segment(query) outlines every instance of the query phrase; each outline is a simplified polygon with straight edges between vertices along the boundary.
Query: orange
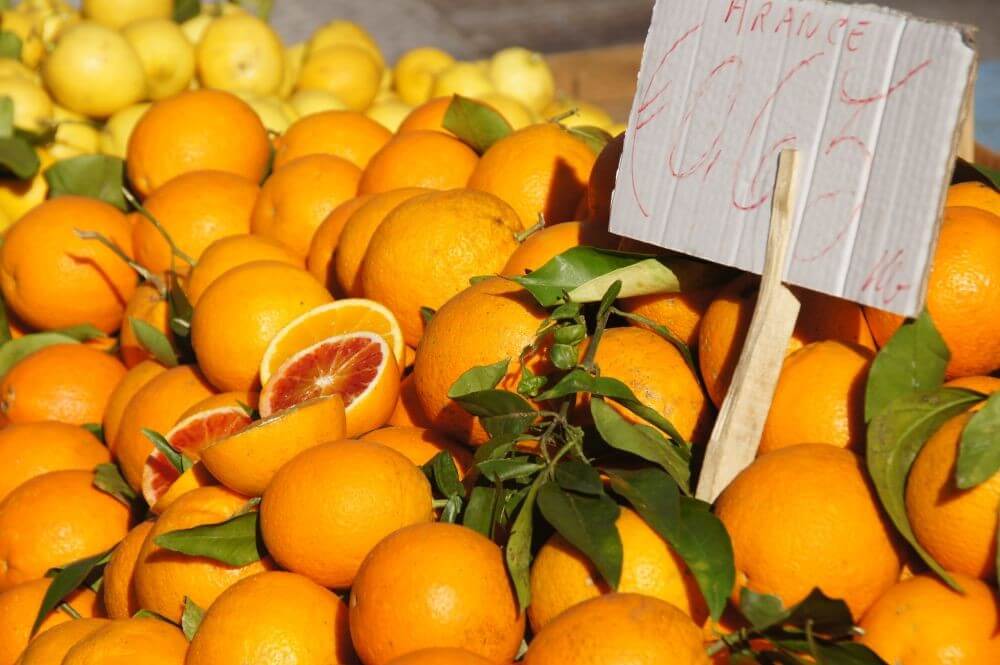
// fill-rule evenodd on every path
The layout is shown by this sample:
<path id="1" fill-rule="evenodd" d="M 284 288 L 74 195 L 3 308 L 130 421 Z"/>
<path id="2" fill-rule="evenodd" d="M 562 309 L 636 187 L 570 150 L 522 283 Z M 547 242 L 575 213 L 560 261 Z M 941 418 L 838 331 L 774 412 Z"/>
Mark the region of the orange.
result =
<path id="1" fill-rule="evenodd" d="M 108 398 L 102 422 L 104 438 L 109 448 L 114 449 L 122 417 L 129 402 L 138 391 L 156 376 L 166 370 L 164 366 L 152 360 L 146 360 L 128 370 L 124 377 L 118 383 Z"/>
<path id="2" fill-rule="evenodd" d="M 258 406 L 259 393 L 251 391 L 230 391 L 211 395 L 193 405 L 179 416 L 177 422 L 208 411 L 228 407 L 237 407 L 244 410 L 248 407 L 255 410 Z"/>
<path id="3" fill-rule="evenodd" d="M 429 193 L 428 189 L 414 187 L 396 190 L 372 196 L 350 216 L 344 225 L 334 252 L 332 265 L 339 291 L 347 296 L 358 297 L 362 295 L 360 279 L 361 265 L 372 236 L 390 212 L 406 201 L 419 195 Z"/>
<path id="4" fill-rule="evenodd" d="M 901 327 L 905 320 L 902 316 L 882 310 L 866 306 L 864 309 L 865 316 L 868 323 L 874 339 L 878 347 L 884 347 L 900 327 Z"/>
<path id="5" fill-rule="evenodd" d="M 104 571 L 102 586 L 102 596 L 105 608 L 109 617 L 115 619 L 122 619 L 131 617 L 140 609 L 135 589 L 134 572 L 142 546 L 154 525 L 154 521 L 145 521 L 132 528 L 115 549 Z"/>
<path id="6" fill-rule="evenodd" d="M 158 515 L 163 513 L 167 509 L 180 497 L 199 487 L 213 486 L 220 484 L 207 470 L 203 462 L 198 461 L 176 478 L 150 508 L 151 512 Z"/>
<path id="7" fill-rule="evenodd" d="M 619 164 L 623 150 L 625 134 L 621 133 L 607 144 L 598 156 L 590 175 L 586 197 L 588 220 L 592 223 L 606 226 L 610 219 L 611 199 L 615 186 Z"/>
<path id="8" fill-rule="evenodd" d="M 433 427 L 463 442 L 484 443 L 487 437 L 474 418 L 448 397 L 449 389 L 463 373 L 474 366 L 493 364 L 506 358 L 510 359 L 507 375 L 499 387 L 515 388 L 521 371 L 518 359 L 522 350 L 534 340 L 537 329 L 548 313 L 537 304 L 530 294 L 517 285 L 500 278 L 493 278 L 476 283 L 455 296 L 440 308 L 427 326 L 417 351 L 413 372 L 415 392 L 423 412 Z"/>
<path id="9" fill-rule="evenodd" d="M 133 320 L 145 322 L 161 333 L 169 340 L 173 340 L 173 334 L 169 326 L 170 313 L 167 300 L 157 287 L 147 281 L 138 286 L 126 305 L 119 340 L 119 356 L 128 369 L 144 361 L 152 359 L 152 354 L 141 345 L 135 332 Z"/>
<path id="10" fill-rule="evenodd" d="M 51 582 L 49 579 L 38 579 L 33 581 L 25 582 L 0 593 L 0 665 L 14 665 L 20 655 L 31 639 L 31 629 L 35 621 L 45 594 Z M 89 619 L 100 615 L 100 600 L 92 590 L 86 588 L 75 592 L 68 597 L 66 602 L 84 618 Z M 71 616 L 57 608 L 45 618 L 36 634 L 38 638 L 56 626 L 77 622 L 73 621 Z"/>
<path id="11" fill-rule="evenodd" d="M 156 618 L 129 619 L 113 620 L 72 647 L 62 661 L 63 665 L 161 665 L 183 665 L 188 644 L 180 628 Z"/>
<path id="12" fill-rule="evenodd" d="M 345 159 L 325 154 L 317 154 L 301 157 L 286 163 L 272 174 L 264 184 L 253 211 L 251 228 L 253 233 L 279 242 L 304 259 L 309 252 L 311 241 L 321 223 L 339 205 L 355 197 L 361 176 L 361 169 Z"/>
<path id="13" fill-rule="evenodd" d="M 711 416 L 709 407 L 695 373 L 672 344 L 650 331 L 634 327 L 607 329 L 600 341 L 594 360 L 602 375 L 618 379 L 627 385 L 641 402 L 669 420 L 687 441 L 701 441 L 707 430 Z M 619 405 L 612 403 L 613 407 L 631 422 L 641 422 L 639 418 Z"/>
<path id="14" fill-rule="evenodd" d="M 526 228 L 535 224 L 541 214 L 548 225 L 572 220 L 584 196 L 596 156 L 590 147 L 556 123 L 546 123 L 531 126 L 515 132 L 493 144 L 482 157 L 468 182 L 468 187 L 493 194 L 510 204 L 517 212 Z"/>
<path id="15" fill-rule="evenodd" d="M 192 318 L 191 341 L 202 371 L 219 390 L 251 390 L 259 385 L 259 366 L 267 346 L 282 327 L 301 314 L 332 299 L 328 291 L 305 270 L 280 262 L 262 261 L 242 265 L 227 272 L 212 283 L 199 299 Z"/>
<path id="16" fill-rule="evenodd" d="M 962 388 L 981 393 L 985 395 L 990 395 L 995 392 L 1000 391 L 1000 378 L 987 376 L 969 376 L 951 380 L 945 383 L 945 387 Z M 977 409 L 984 405 L 977 405 Z"/>
<path id="17" fill-rule="evenodd" d="M 823 443 L 860 450 L 865 440 L 864 403 L 867 376 L 874 354 L 870 349 L 837 341 L 828 340 L 809 344 L 790 355 L 785 360 L 762 435 L 758 454 L 801 443 Z"/>
<path id="18" fill-rule="evenodd" d="M 135 289 L 136 275 L 126 262 L 98 241 L 77 237 L 76 229 L 98 233 L 115 244 L 128 256 L 132 256 L 131 228 L 122 213 L 112 206 L 95 199 L 72 196 L 62 196 L 42 203 L 23 216 L 6 231 L 0 254 L 0 288 L 7 307 L 30 328 L 49 330 L 89 323 L 108 334 L 119 328 L 126 303 Z"/>
<path id="19" fill-rule="evenodd" d="M 64 656 L 75 644 L 108 624 L 107 619 L 97 618 L 89 618 L 70 621 L 57 625 L 34 638 L 17 661 L 17 665 L 57 665 L 62 663 Z"/>
<path id="20" fill-rule="evenodd" d="M 872 649 L 886 662 L 895 665 L 935 665 L 946 663 L 974 665 L 1000 662 L 1000 640 L 997 636 L 997 625 L 1000 620 L 1000 608 L 995 590 L 980 581 L 961 574 L 955 574 L 956 581 L 962 588 L 964 593 L 955 592 L 938 579 L 930 575 L 919 575 L 894 585 L 872 606 L 860 623 L 862 634 L 857 640 Z"/>
<path id="21" fill-rule="evenodd" d="M 463 649 L 453 648 L 429 648 L 409 653 L 391 661 L 390 665 L 491 665 L 493 661 L 488 660 L 478 655 Z"/>
<path id="22" fill-rule="evenodd" d="M 400 394 L 395 408 L 386 425 L 394 426 L 409 426 L 423 428 L 429 428 L 431 423 L 424 413 L 415 389 L 414 375 L 410 373 L 400 382 Z"/>
<path id="23" fill-rule="evenodd" d="M 517 652 L 524 632 L 524 615 L 518 610 L 499 547 L 477 532 L 464 527 L 445 523 L 431 523 L 405 527 L 382 540 L 365 558 L 350 594 L 350 630 L 357 653 L 366 665 L 384 665 L 399 656 L 428 647 L 457 647 L 479 655 L 495 663 L 510 663 Z"/>
<path id="24" fill-rule="evenodd" d="M 265 491 L 261 505 L 261 532 L 269 553 L 284 568 L 303 575 L 321 585 L 334 588 L 349 588 L 354 581 L 362 561 L 377 543 L 400 528 L 433 520 L 432 493 L 426 477 L 412 462 L 399 452 L 373 442 L 343 440 L 316 446 L 299 454 L 278 471 Z"/>
<path id="25" fill-rule="evenodd" d="M 378 302 L 364 299 L 345 299 L 322 305 L 299 316 L 280 330 L 268 345 L 261 363 L 260 374 L 262 383 L 267 384 L 276 370 L 293 355 L 312 345 L 331 337 L 356 332 L 373 332 L 381 336 L 388 343 L 398 365 L 403 366 L 405 350 L 402 333 L 396 320 L 390 311 Z"/>
<path id="26" fill-rule="evenodd" d="M 698 346 L 701 375 L 708 393 L 714 403 L 720 406 L 727 391 L 748 331 L 757 297 L 759 278 L 744 274 L 724 288 L 710 304 L 701 321 Z M 801 309 L 788 350 L 789 354 L 811 342 L 830 339 L 857 344 L 874 350 L 874 342 L 860 306 L 850 302 L 815 292 L 796 289 L 795 293 L 801 302 Z"/>
<path id="27" fill-rule="evenodd" d="M 690 348 L 697 348 L 700 325 L 706 310 L 719 291 L 718 286 L 687 291 L 639 296 L 622 299 L 618 304 L 624 311 L 644 317 L 666 328 Z M 635 323 L 630 321 L 630 325 L 641 325 Z"/>
<path id="28" fill-rule="evenodd" d="M 1000 473 L 995 474 L 984 482 L 967 490 L 959 489 L 955 481 L 955 467 L 962 433 L 973 414 L 968 413 L 956 416 L 949 420 L 927 441 L 914 462 L 907 481 L 906 506 L 913 530 L 920 544 L 946 569 L 972 576 L 991 580 L 996 578 L 995 562 L 996 558 L 997 512 L 1000 507 Z"/>
<path id="29" fill-rule="evenodd" d="M 333 293 L 338 288 L 335 276 L 333 258 L 335 249 L 338 245 L 341 233 L 351 215 L 370 200 L 373 195 L 364 195 L 352 198 L 341 204 L 326 217 L 317 229 L 312 239 L 306 261 L 307 269 Z"/>
<path id="30" fill-rule="evenodd" d="M 145 197 L 174 177 L 194 171 L 211 170 L 224 171 L 244 177 L 255 183 L 261 180 L 266 171 L 270 157 L 270 143 L 266 130 L 257 115 L 249 105 L 234 95 L 220 90 L 200 89 L 185 92 L 157 102 L 145 112 L 133 130 L 128 143 L 126 166 L 129 182 Z"/>
<path id="31" fill-rule="evenodd" d="M 206 248 L 188 276 L 185 285 L 185 293 L 191 303 L 196 304 L 207 287 L 224 273 L 236 267 L 258 261 L 275 261 L 301 268 L 303 264 L 300 258 L 279 243 L 256 235 L 242 234 L 225 237 L 215 241 Z"/>
<path id="32" fill-rule="evenodd" d="M 221 594 L 205 615 L 188 651 L 185 665 L 240 665 L 249 661 L 272 662 L 277 658 L 300 665 L 326 665 L 355 662 L 347 624 L 348 612 L 346 605 L 334 594 L 300 575 L 286 572 L 265 572 L 238 582 Z"/>
<path id="33" fill-rule="evenodd" d="M 77 425 L 101 422 L 111 394 L 127 370 L 116 358 L 107 353 L 82 344 L 67 343 L 44 347 L 20 360 L 0 381 L 0 410 L 11 423 L 21 423 L 53 420 Z"/>
<path id="34" fill-rule="evenodd" d="M 878 502 L 857 456 L 848 450 L 824 444 L 799 444 L 762 455 L 733 480 L 716 502 L 715 512 L 727 528 L 733 545 L 737 575 L 733 596 L 735 602 L 744 586 L 758 593 L 777 595 L 788 608 L 802 600 L 816 586 L 828 596 L 845 600 L 855 618 L 861 617 L 869 606 L 900 577 L 901 559 L 891 530 L 880 513 Z"/>
<path id="35" fill-rule="evenodd" d="M 380 124 L 359 112 L 334 110 L 310 114 L 295 121 L 275 142 L 274 168 L 277 169 L 296 158 L 313 154 L 328 154 L 345 159 L 364 170 L 371 159 L 392 137 L 392 133 Z"/>
<path id="36" fill-rule="evenodd" d="M 631 593 L 613 593 L 595 598 L 571 608 L 547 625 L 546 629 L 535 636 L 523 661 L 524 665 L 554 665 L 565 663 L 580 665 L 687 665 L 706 665 L 710 662 L 703 648 L 701 630 L 681 610 L 659 599 Z"/>
<path id="37" fill-rule="evenodd" d="M 475 152 L 464 143 L 456 138 L 434 131 L 414 131 L 397 135 L 372 157 L 363 174 L 358 190 L 360 194 L 379 193 L 406 187 L 421 187 L 443 190 L 465 187 L 479 159 Z"/>
<path id="38" fill-rule="evenodd" d="M 18 486 L 29 479 L 52 471 L 78 469 L 91 471 L 96 465 L 110 461 L 110 455 L 106 447 L 93 435 L 85 429 L 64 423 L 50 421 L 19 424 L 9 424 L 0 429 L 0 459 L 4 460 L 0 474 L 0 501 Z"/>
<path id="39" fill-rule="evenodd" d="M 972 181 L 952 185 L 948 190 L 945 207 L 972 207 L 987 211 L 1000 217 L 1000 192 L 981 182 Z"/>
<path id="40" fill-rule="evenodd" d="M 260 496 L 281 467 L 301 452 L 322 443 L 343 438 L 346 429 L 343 400 L 335 395 L 305 402 L 254 424 L 245 430 L 210 445 L 201 452 L 202 461 L 208 471 L 227 487 L 251 496 Z"/>
<path id="41" fill-rule="evenodd" d="M 155 539 L 162 534 L 202 525 L 224 522 L 245 506 L 248 498 L 220 486 L 198 488 L 181 497 L 157 519 L 141 548 L 134 571 L 134 586 L 139 606 L 176 622 L 181 618 L 185 596 L 191 598 L 199 607 L 206 608 L 226 589 L 239 580 L 269 569 L 272 565 L 265 559 L 242 566 L 230 566 L 212 559 L 186 555 L 165 550 L 155 543 Z"/>
<path id="42" fill-rule="evenodd" d="M 64 470 L 50 472 L 28 480 L 9 493 L 0 505 L 0 592 L 21 582 L 41 578 L 48 570 L 109 549 L 124 537 L 128 530 L 130 510 L 116 499 L 93 486 L 94 472 L 82 470 Z"/>
<path id="43" fill-rule="evenodd" d="M 414 108 L 403 121 L 397 131 L 398 134 L 415 131 L 437 131 L 454 137 L 454 134 L 442 126 L 447 110 L 453 101 L 453 96 L 433 98 Z"/>
<path id="44" fill-rule="evenodd" d="M 430 429 L 411 426 L 388 426 L 370 432 L 361 437 L 361 440 L 374 442 L 393 449 L 402 454 L 415 464 L 421 467 L 441 452 L 447 451 L 455 464 L 460 478 L 473 466 L 473 459 L 468 450 L 442 434 Z"/>
<path id="45" fill-rule="evenodd" d="M 507 261 L 500 274 L 507 276 L 518 276 L 540 268 L 553 258 L 571 248 L 583 245 L 597 247 L 613 247 L 616 243 L 611 241 L 610 235 L 593 225 L 575 221 L 556 224 L 536 231 L 523 240 Z"/>
<path id="46" fill-rule="evenodd" d="M 137 491 L 141 489 L 142 471 L 147 457 L 154 447 L 142 431 L 145 427 L 163 435 L 175 424 L 178 418 L 187 408 L 212 394 L 213 390 L 199 370 L 192 366 L 179 366 L 157 374 L 136 392 L 125 408 L 120 420 L 117 437 L 110 441 L 111 452 L 118 462 L 124 477 L 131 487 Z"/>
<path id="47" fill-rule="evenodd" d="M 640 594 L 661 599 L 680 609 L 700 626 L 708 616 L 707 608 L 696 581 L 688 568 L 676 553 L 637 513 L 623 507 L 615 524 L 624 548 L 621 578 L 617 591 Z M 545 544 L 535 556 L 531 570 L 531 604 L 528 609 L 528 616 L 533 630 L 536 634 L 563 612 L 587 600 L 612 592 L 586 557 L 556 533 Z"/>
<path id="48" fill-rule="evenodd" d="M 361 289 L 365 296 L 384 304 L 398 319 L 407 345 L 417 346 L 424 329 L 421 307 L 437 309 L 468 286 L 470 279 L 479 276 L 497 274 L 517 247 L 516 235 L 521 229 L 520 221 L 512 208 L 496 197 L 471 190 L 458 189 L 413 198 L 394 209 L 373 234 L 362 262 L 360 275 Z"/>
<path id="49" fill-rule="evenodd" d="M 260 189 L 254 181 L 233 173 L 211 170 L 197 170 L 183 173 L 153 190 L 144 203 L 151 216 L 157 221 L 179 250 L 196 262 L 208 246 L 218 239 L 249 232 L 252 211 Z M 191 267 L 184 259 L 174 257 L 167 239 L 146 216 L 141 216 L 134 227 L 133 236 L 137 263 L 156 273 L 163 273 L 171 268 L 181 274 L 187 274 Z"/>

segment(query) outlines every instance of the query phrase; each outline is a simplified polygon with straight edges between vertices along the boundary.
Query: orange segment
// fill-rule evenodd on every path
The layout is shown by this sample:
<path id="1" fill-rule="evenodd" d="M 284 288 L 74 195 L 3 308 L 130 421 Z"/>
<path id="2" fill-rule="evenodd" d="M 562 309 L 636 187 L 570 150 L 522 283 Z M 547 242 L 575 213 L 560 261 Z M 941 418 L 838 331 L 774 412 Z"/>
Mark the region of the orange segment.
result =
<path id="1" fill-rule="evenodd" d="M 329 395 L 340 395 L 344 402 L 346 413 L 346 434 L 350 437 L 362 434 L 384 424 L 392 413 L 399 393 L 400 371 L 387 343 L 380 335 L 369 332 L 358 332 L 328 338 L 303 349 L 286 360 L 275 372 L 261 393 L 260 410 L 263 417 L 283 411 L 307 400 Z"/>
<path id="2" fill-rule="evenodd" d="M 208 446 L 201 453 L 202 461 L 209 472 L 225 486 L 248 496 L 260 496 L 278 469 L 300 452 L 323 442 L 341 439 L 345 433 L 344 403 L 339 394 L 307 401 L 257 422 L 242 431 Z"/>
<path id="3" fill-rule="evenodd" d="M 344 299 L 317 307 L 301 315 L 281 329 L 267 347 L 260 368 L 261 383 L 266 385 L 276 370 L 293 355 L 329 337 L 356 332 L 367 332 L 376 333 L 386 340 L 398 364 L 405 362 L 405 347 L 400 326 L 391 312 L 381 304 L 368 299 Z"/>
<path id="4" fill-rule="evenodd" d="M 157 501 L 150 508 L 154 514 L 159 515 L 169 508 L 178 498 L 197 488 L 209 486 L 218 485 L 218 482 L 208 471 L 200 460 L 184 472 L 162 493 Z"/>

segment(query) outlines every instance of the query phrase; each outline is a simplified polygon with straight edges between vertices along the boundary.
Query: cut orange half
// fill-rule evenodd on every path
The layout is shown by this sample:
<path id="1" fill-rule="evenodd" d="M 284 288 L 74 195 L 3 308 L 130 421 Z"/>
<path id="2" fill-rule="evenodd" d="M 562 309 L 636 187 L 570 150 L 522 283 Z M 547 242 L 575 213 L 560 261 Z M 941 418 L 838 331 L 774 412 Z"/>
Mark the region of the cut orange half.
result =
<path id="1" fill-rule="evenodd" d="M 290 357 L 276 370 L 260 394 L 259 408 L 263 418 L 294 406 L 308 399 L 335 394 L 342 397 L 345 407 L 347 437 L 354 437 L 383 425 L 391 415 L 398 397 L 400 381 L 400 369 L 385 339 L 380 334 L 369 332 L 358 332 L 328 338 L 303 349 Z"/>
<path id="2" fill-rule="evenodd" d="M 201 451 L 201 460 L 211 475 L 228 488 L 248 496 L 260 496 L 278 469 L 299 453 L 318 444 L 343 438 L 345 434 L 345 414 L 343 401 L 338 394 L 306 401 L 256 422 L 240 432 L 212 444 Z"/>
<path id="3" fill-rule="evenodd" d="M 157 515 L 161 514 L 180 497 L 197 488 L 212 485 L 218 485 L 216 479 L 208 472 L 201 461 L 197 462 L 178 477 L 150 508 L 153 513 Z"/>
<path id="4" fill-rule="evenodd" d="M 386 307 L 374 301 L 365 299 L 344 299 L 319 306 L 297 317 L 280 330 L 267 347 L 261 363 L 260 372 L 261 384 L 266 385 L 275 371 L 290 357 L 311 346 L 330 337 L 357 332 L 368 332 L 378 334 L 386 340 L 399 366 L 403 368 L 405 360 L 405 347 L 401 330 L 396 318 Z"/>
<path id="5" fill-rule="evenodd" d="M 174 426 L 164 437 L 173 448 L 188 458 L 197 461 L 203 449 L 214 442 L 244 429 L 251 424 L 251 417 L 244 409 L 234 406 L 226 406 L 201 411 L 183 419 Z M 159 449 L 154 449 L 147 457 L 143 470 L 141 493 L 150 507 L 156 506 L 160 499 L 181 475 L 181 474 Z"/>

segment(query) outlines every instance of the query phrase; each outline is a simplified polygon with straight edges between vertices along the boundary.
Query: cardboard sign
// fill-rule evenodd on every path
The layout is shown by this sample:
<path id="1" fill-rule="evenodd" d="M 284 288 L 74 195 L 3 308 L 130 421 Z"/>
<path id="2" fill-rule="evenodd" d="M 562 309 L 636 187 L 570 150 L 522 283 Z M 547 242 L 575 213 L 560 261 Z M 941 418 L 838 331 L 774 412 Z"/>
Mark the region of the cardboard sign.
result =
<path id="1" fill-rule="evenodd" d="M 762 271 L 778 153 L 791 147 L 800 151 L 799 196 L 794 217 L 792 241 L 784 281 L 905 315 L 915 315 L 923 306 L 926 279 L 958 137 L 958 128 L 970 93 L 976 58 L 969 30 L 953 25 L 929 22 L 875 6 L 852 6 L 811 0 L 657 0 L 646 44 L 612 207 L 611 228 L 615 233 L 756 273 Z"/>

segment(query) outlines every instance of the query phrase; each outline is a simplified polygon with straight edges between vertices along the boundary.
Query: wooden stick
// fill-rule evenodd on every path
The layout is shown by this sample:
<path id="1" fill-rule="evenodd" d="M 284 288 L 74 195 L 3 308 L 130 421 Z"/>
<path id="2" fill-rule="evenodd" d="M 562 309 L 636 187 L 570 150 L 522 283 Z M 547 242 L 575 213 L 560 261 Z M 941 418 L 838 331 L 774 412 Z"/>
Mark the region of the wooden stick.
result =
<path id="1" fill-rule="evenodd" d="M 975 106 L 974 83 L 969 86 L 967 105 L 966 103 L 966 112 L 959 131 L 959 139 L 957 149 L 957 156 L 969 162 L 975 162 L 976 145 L 975 140 Z"/>
<path id="2" fill-rule="evenodd" d="M 765 261 L 756 307 L 731 385 L 718 415 L 707 449 L 697 488 L 697 498 L 712 503 L 738 473 L 751 463 L 755 456 L 800 307 L 799 301 L 782 281 L 795 213 L 797 151 L 785 150 L 780 155 L 774 191 Z"/>

